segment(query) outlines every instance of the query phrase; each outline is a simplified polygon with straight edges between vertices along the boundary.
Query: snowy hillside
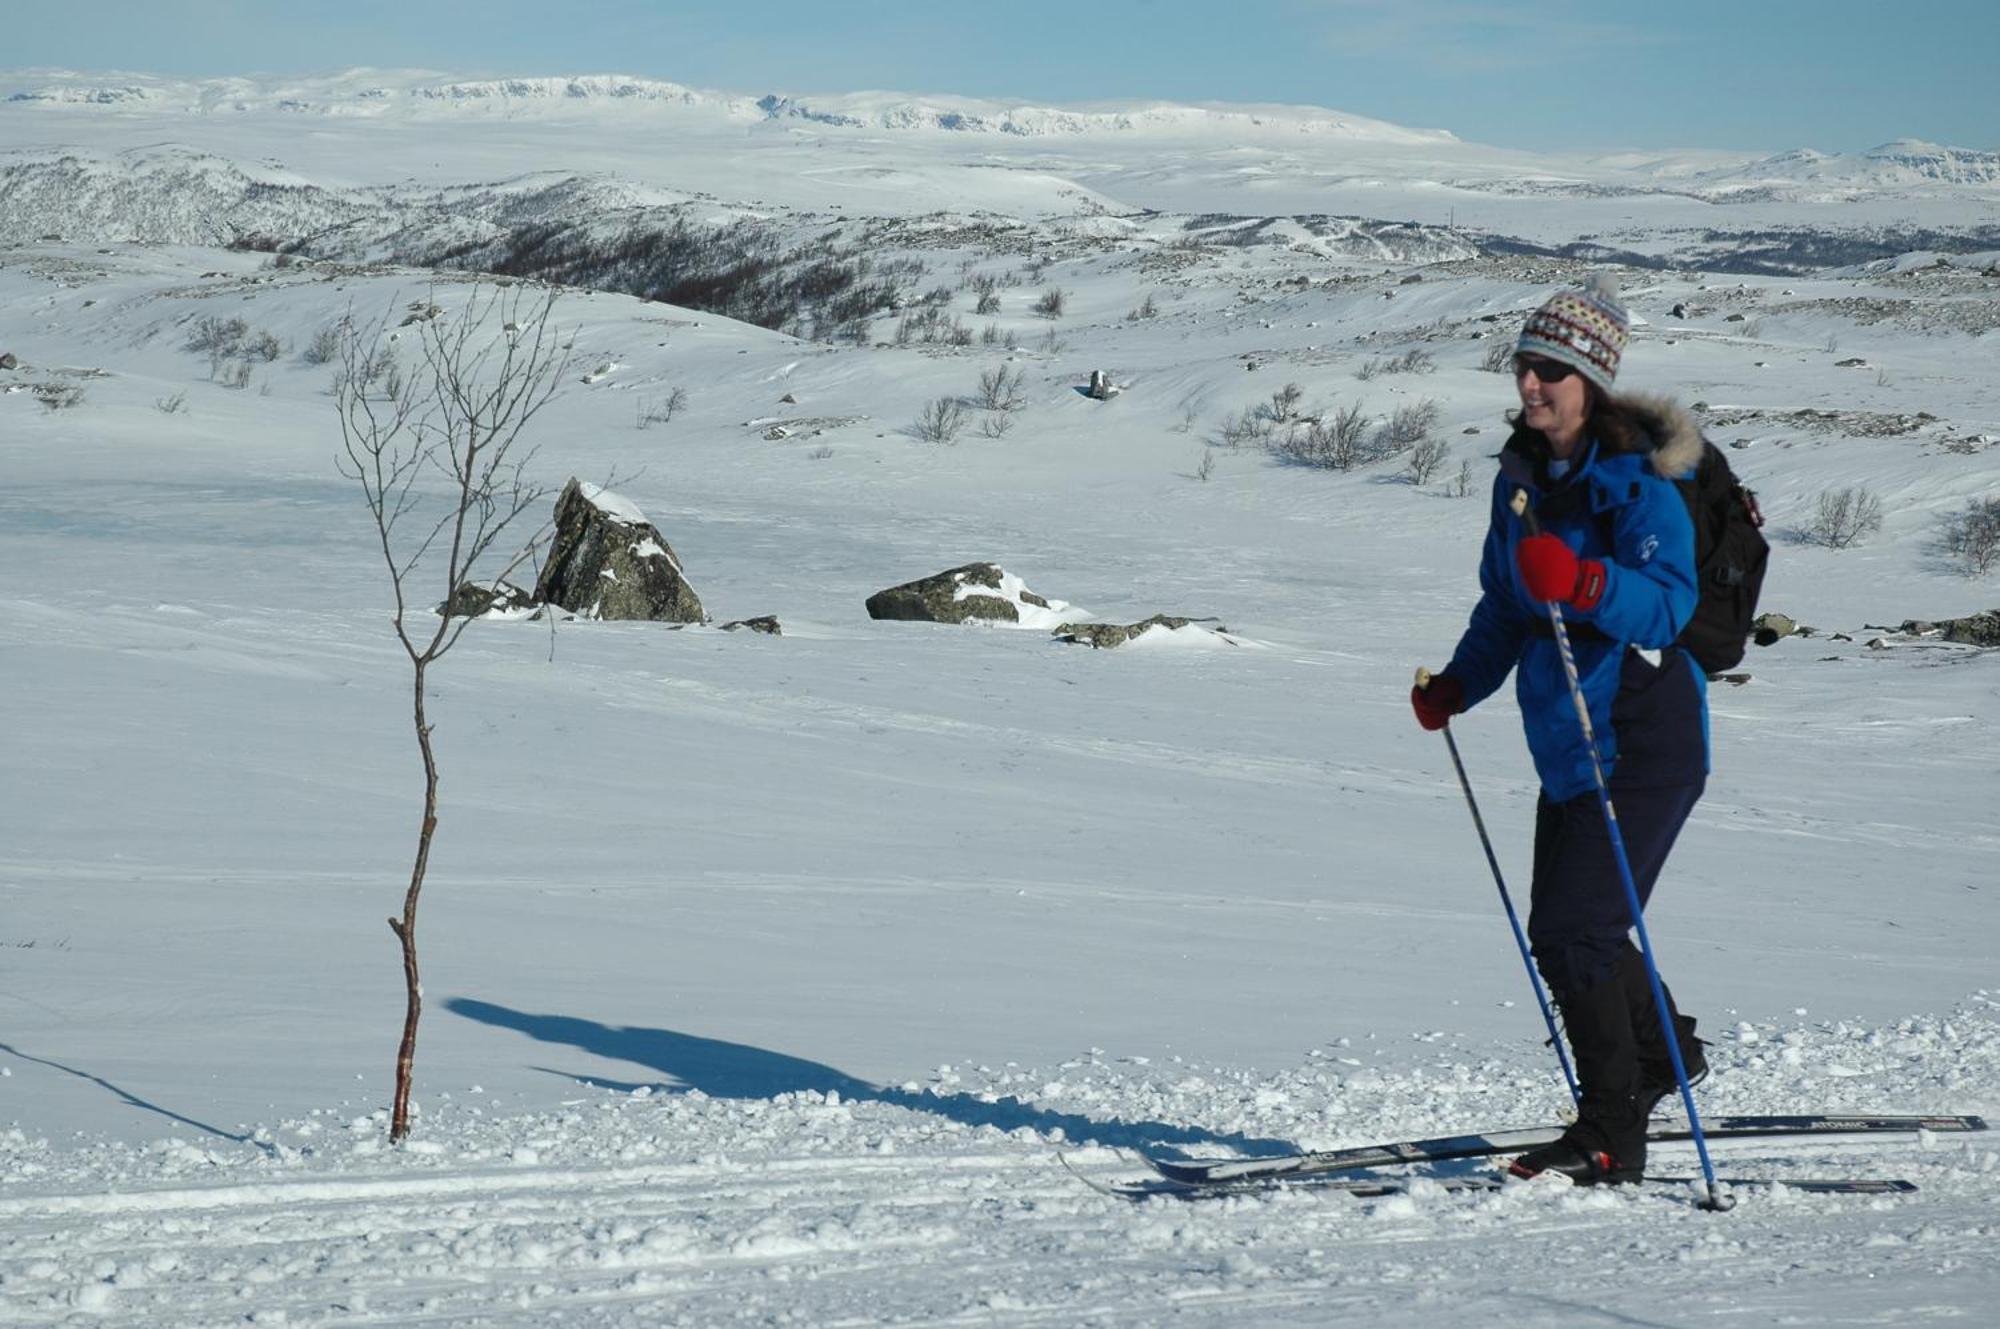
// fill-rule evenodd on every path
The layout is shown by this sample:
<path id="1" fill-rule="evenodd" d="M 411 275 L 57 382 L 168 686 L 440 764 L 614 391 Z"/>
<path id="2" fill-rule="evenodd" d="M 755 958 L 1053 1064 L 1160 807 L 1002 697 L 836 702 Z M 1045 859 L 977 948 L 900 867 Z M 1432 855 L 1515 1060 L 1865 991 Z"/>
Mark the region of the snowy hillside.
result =
<path id="1" fill-rule="evenodd" d="M 807 98 L 868 132 L 671 85 L 567 78 L 506 85 L 370 72 L 286 84 L 18 75 L 0 122 L 0 550 L 0 731 L 0 1325 L 1287 1324 L 1494 1325 L 1977 1322 L 1999 1295 L 2000 1150 L 1990 1134 L 1718 1145 L 1731 1177 L 1905 1177 L 1916 1194 L 1857 1198 L 1747 1188 L 1730 1216 L 1696 1210 L 1685 1186 L 1355 1198 L 1302 1191 L 1198 1203 L 1107 1199 L 1072 1177 L 1131 1178 L 1132 1150 L 1251 1155 L 1556 1121 L 1567 1102 L 1445 748 L 1409 717 L 1410 673 L 1447 657 L 1469 607 L 1509 378 L 1482 367 L 1548 291 L 1588 270 L 1569 247 L 1766 257 L 1784 273 L 1621 267 L 1636 330 L 1620 381 L 1686 402 L 1760 497 L 1777 547 L 1764 604 L 1803 623 L 1712 692 L 1716 770 L 1648 915 L 1676 990 L 1713 1043 L 1703 1111 L 1999 1113 L 2000 654 L 1907 626 L 2000 609 L 2000 570 L 1969 567 L 1939 537 L 1969 503 L 2000 497 L 2000 243 L 1993 191 L 1928 179 L 1840 207 L 1788 196 L 1700 228 L 1689 195 L 1540 193 L 1542 164 L 1423 134 L 1294 134 L 1229 150 L 1180 126 L 1052 132 L 948 132 L 963 98 Z M 534 483 L 598 482 L 660 528 L 713 623 L 478 621 L 430 680 L 443 801 L 423 908 L 424 1011 L 413 1140 L 385 1141 L 403 982 L 386 916 L 401 905 L 422 805 L 406 662 L 387 625 L 391 594 L 357 486 L 340 475 L 330 335 L 351 318 L 392 336 L 374 382 L 411 369 L 424 326 L 461 327 L 481 271 L 523 292 L 553 281 L 570 366 L 532 435 Z M 1191 619 L 1100 651 L 1046 630 L 871 620 L 870 595 L 976 561 L 1000 565 L 1009 604 L 1092 625 Z M 1536 784 L 1505 697 L 1453 724 L 1510 886 L 1525 905 Z M 1300 438 L 1347 406 L 1373 429 L 1404 413 L 1443 454 L 1419 475 L 1407 447 L 1337 470 L 1298 464 Z M 1811 538 L 1828 494 L 1878 499 L 1881 525 L 1844 548 Z M 474 87 L 537 111 L 402 106 L 418 90 Z M 1484 218 L 1404 207 L 1464 171 L 1504 187 L 1451 192 Z M 1853 252 L 1876 223 L 1923 231 L 1937 248 Z M 666 153 L 638 116 L 707 118 Z M 927 107 L 928 127 L 884 137 L 893 105 Z M 1660 1172 L 1693 1172 L 1685 1147 L 1661 1147 Z M 721 629 L 766 614 L 782 635 Z"/>

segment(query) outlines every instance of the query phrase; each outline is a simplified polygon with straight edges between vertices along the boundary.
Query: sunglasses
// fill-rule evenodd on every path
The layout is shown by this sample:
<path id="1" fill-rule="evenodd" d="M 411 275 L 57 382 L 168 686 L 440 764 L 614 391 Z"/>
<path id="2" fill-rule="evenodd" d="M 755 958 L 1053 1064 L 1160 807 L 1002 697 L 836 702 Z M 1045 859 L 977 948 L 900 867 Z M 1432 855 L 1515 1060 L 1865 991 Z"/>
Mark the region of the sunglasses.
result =
<path id="1" fill-rule="evenodd" d="M 1578 372 L 1575 366 L 1535 356 L 1517 356 L 1514 361 L 1514 374 L 1517 379 L 1532 372 L 1539 382 L 1546 384 L 1559 382 Z"/>

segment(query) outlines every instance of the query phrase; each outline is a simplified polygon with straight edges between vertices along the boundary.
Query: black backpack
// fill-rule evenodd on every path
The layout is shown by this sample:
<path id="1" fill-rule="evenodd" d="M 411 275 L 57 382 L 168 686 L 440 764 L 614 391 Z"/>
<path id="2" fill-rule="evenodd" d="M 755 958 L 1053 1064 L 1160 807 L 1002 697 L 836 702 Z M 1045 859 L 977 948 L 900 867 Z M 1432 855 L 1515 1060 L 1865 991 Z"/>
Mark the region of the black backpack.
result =
<path id="1" fill-rule="evenodd" d="M 1760 529 L 1764 522 L 1753 492 L 1742 487 L 1721 450 L 1705 440 L 1703 456 L 1692 475 L 1675 480 L 1693 520 L 1699 597 L 1695 612 L 1675 643 L 1688 651 L 1707 674 L 1714 675 L 1732 668 L 1741 662 L 1751 633 L 1770 551 Z"/>

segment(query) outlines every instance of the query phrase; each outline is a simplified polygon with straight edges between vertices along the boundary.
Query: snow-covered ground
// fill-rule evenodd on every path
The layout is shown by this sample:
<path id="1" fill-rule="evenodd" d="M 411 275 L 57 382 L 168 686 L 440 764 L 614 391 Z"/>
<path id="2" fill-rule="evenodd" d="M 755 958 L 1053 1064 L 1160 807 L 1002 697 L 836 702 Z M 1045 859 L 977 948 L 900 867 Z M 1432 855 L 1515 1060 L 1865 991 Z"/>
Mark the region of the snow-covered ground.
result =
<path id="1" fill-rule="evenodd" d="M 1256 245 L 1187 245 L 1172 213 L 1409 215 L 1402 202 L 1437 190 L 1420 157 L 1504 181 L 1506 155 L 1394 126 L 1288 131 L 1273 186 L 1228 173 L 1229 139 L 1276 131 L 1190 116 L 957 137 L 861 98 L 830 104 L 859 127 L 716 99 L 317 117 L 249 87 L 242 107 L 0 102 L 0 166 L 86 155 L 104 175 L 91 230 L 12 231 L 0 253 L 0 380 L 0 614 L 0 1325 L 849 1323 L 1880 1324 L 1984 1316 L 2000 1291 L 2000 1150 L 1976 1138 L 1717 1152 L 1725 1173 L 1908 1176 L 1918 1195 L 1865 1199 L 1754 1192 L 1727 1218 L 1696 1211 L 1681 1190 L 1122 1203 L 1083 1188 L 1054 1157 L 1115 1177 L 1121 1147 L 1256 1153 L 1553 1120 L 1565 1099 L 1443 745 L 1408 717 L 1411 670 L 1446 658 L 1472 600 L 1484 480 L 1512 389 L 1479 360 L 1574 264 L 1484 257 L 1423 266 L 1355 255 L 1290 222 Z M 1716 1044 L 1705 1107 L 1999 1113 L 2000 655 L 1882 629 L 2000 607 L 2000 577 L 1964 577 L 1935 552 L 1939 518 L 2000 490 L 2000 284 L 1993 254 L 1916 255 L 1879 266 L 1778 277 L 1628 271 L 1638 328 L 1623 380 L 1699 403 L 1779 537 L 1764 601 L 1818 630 L 1751 653 L 1748 684 L 1714 690 L 1717 767 L 1651 915 L 1670 978 Z M 384 1124 L 403 989 L 392 935 L 421 809 L 407 676 L 360 493 L 338 474 L 330 370 L 302 353 L 340 317 L 466 303 L 465 279 L 137 240 L 138 218 L 184 220 L 188 173 L 146 184 L 163 139 L 278 217 L 310 186 L 358 209 L 532 171 L 587 172 L 635 206 L 695 198 L 807 228 L 809 181 L 846 180 L 854 216 L 988 210 L 1025 228 L 1003 248 L 967 231 L 893 232 L 966 323 L 1016 342 L 897 346 L 886 314 L 867 345 L 820 343 L 618 294 L 566 291 L 555 310 L 576 345 L 571 381 L 535 429 L 537 481 L 603 480 L 660 526 L 716 621 L 776 614 L 783 637 L 630 624 L 478 623 L 432 676 L 444 806 L 421 919 L 426 986 L 414 1140 L 391 1149 Z M 1230 629 L 1098 652 L 1023 630 L 870 621 L 874 591 L 977 560 L 1102 623 L 1175 613 Z M 1222 430 L 1293 382 L 1303 410 L 1434 402 L 1453 455 L 1424 485 L 1391 461 L 1338 474 L 1285 465 Z M 1994 227 L 1992 187 L 1888 180 L 1841 204 L 1787 192 L 1729 225 Z M 1454 725 L 1513 889 L 1524 904 L 1534 781 L 1505 697 Z M 1690 198 L 1452 190 L 1519 234 L 1562 243 L 1614 205 L 1630 238 L 1682 229 Z M 1009 429 L 937 445 L 912 436 L 920 410 L 1004 364 L 1025 378 Z M 240 318 L 282 348 L 238 389 L 184 345 L 201 318 Z M 1881 533 L 1840 551 L 1795 540 L 1823 492 L 1855 485 L 1883 500 Z M 1380 209 L 1325 175 L 1357 152 L 1390 180 Z M 701 120 L 666 150 L 637 130 L 673 106 Z M 979 275 L 1001 282 L 998 316 L 972 314 Z M 1078 390 L 1101 367 L 1125 390 L 1101 403 Z M 1060 320 L 1029 312 L 1048 285 L 1068 292 Z M 1371 372 L 1421 349 L 1432 373 Z"/>

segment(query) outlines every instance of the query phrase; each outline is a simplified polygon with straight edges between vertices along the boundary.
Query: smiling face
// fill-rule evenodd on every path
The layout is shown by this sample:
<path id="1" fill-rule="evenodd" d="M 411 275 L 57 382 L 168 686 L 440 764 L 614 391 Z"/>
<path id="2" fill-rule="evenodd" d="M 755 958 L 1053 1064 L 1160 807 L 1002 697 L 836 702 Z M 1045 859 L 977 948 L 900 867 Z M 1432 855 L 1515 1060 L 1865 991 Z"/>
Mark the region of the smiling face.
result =
<path id="1" fill-rule="evenodd" d="M 1567 459 L 1581 440 L 1590 409 L 1588 382 L 1569 366 L 1534 356 L 1521 356 L 1516 359 L 1516 383 L 1522 406 L 1522 421 L 1526 426 L 1544 434 L 1557 458 Z"/>

